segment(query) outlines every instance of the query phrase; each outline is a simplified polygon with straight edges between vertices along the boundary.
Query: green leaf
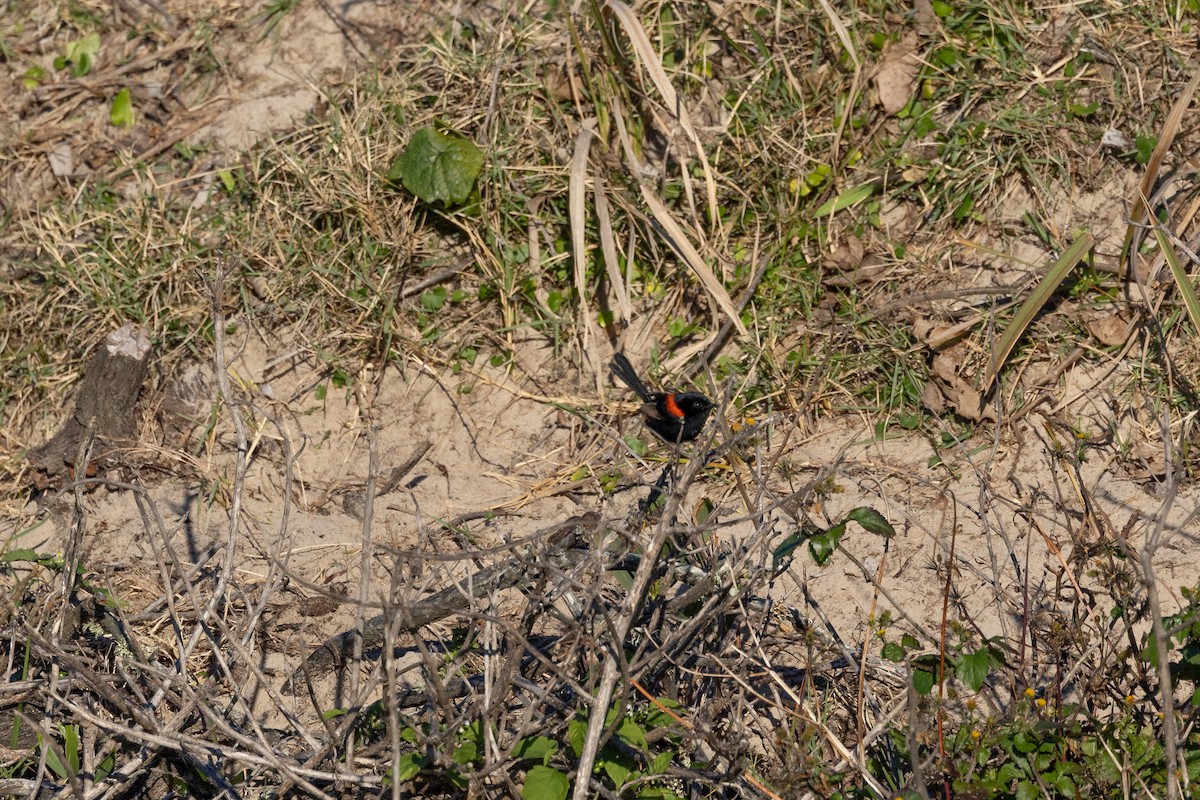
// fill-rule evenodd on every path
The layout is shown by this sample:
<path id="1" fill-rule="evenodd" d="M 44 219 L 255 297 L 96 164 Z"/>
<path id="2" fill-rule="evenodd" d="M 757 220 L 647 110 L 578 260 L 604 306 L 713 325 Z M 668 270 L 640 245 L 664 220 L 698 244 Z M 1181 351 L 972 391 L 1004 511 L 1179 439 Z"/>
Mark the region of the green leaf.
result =
<path id="1" fill-rule="evenodd" d="M 423 309 L 430 311 L 438 311 L 445 305 L 447 298 L 447 290 L 443 287 L 434 287 L 434 288 L 422 293 L 420 297 L 420 302 Z"/>
<path id="2" fill-rule="evenodd" d="M 625 436 L 623 439 L 626 445 L 634 455 L 640 457 L 645 456 L 648 451 L 648 446 L 640 439 L 634 436 Z"/>
<path id="3" fill-rule="evenodd" d="M 961 201 L 952 213 L 952 221 L 957 225 L 969 217 L 973 209 L 975 198 L 973 195 L 969 195 Z"/>
<path id="4" fill-rule="evenodd" d="M 514 749 L 514 756 L 518 759 L 542 760 L 544 762 L 558 751 L 558 743 L 549 737 L 541 736 L 525 737 L 519 741 Z"/>
<path id="5" fill-rule="evenodd" d="M 808 539 L 808 533 L 801 531 L 790 535 L 773 551 L 772 566 L 772 570 L 778 570 L 781 562 L 785 559 L 789 558 L 794 551 Z"/>
<path id="6" fill-rule="evenodd" d="M 26 70 L 22 77 L 22 85 L 27 90 L 31 90 L 35 89 L 40 85 L 46 74 L 44 69 L 35 65 Z"/>
<path id="7" fill-rule="evenodd" d="M 479 753 L 482 746 L 482 728 L 480 722 L 476 721 L 460 730 L 458 736 L 459 744 L 454 751 L 451 757 L 453 763 L 463 765 L 470 764 L 479 760 Z"/>
<path id="8" fill-rule="evenodd" d="M 427 759 L 416 753 L 410 753 L 402 754 L 398 761 L 398 771 L 394 778 L 397 782 L 402 783 L 410 780 L 416 776 L 428 763 Z"/>
<path id="9" fill-rule="evenodd" d="M 643 725 L 648 729 L 655 729 L 669 727 L 677 723 L 677 718 L 671 715 L 666 709 L 675 709 L 680 708 L 681 704 L 667 697 L 660 697 L 656 699 L 657 705 L 648 709 L 643 716 Z M 658 704 L 666 708 L 657 708 Z"/>
<path id="10" fill-rule="evenodd" d="M 483 153 L 468 139 L 442 133 L 428 126 L 415 132 L 404 152 L 393 163 L 387 176 L 391 181 L 400 180 L 408 191 L 427 203 L 440 202 L 448 206 L 461 204 L 467 200 L 483 165 Z"/>
<path id="11" fill-rule="evenodd" d="M 116 767 L 116 755 L 114 752 L 103 759 L 96 769 L 94 778 L 96 782 L 102 781 L 112 773 Z"/>
<path id="12" fill-rule="evenodd" d="M 977 693 L 982 687 L 989 671 L 991 660 L 988 648 L 983 647 L 973 653 L 967 654 L 959 658 L 956 664 L 956 676 Z"/>
<path id="13" fill-rule="evenodd" d="M 930 694 L 934 685 L 934 676 L 932 672 L 921 669 L 918 669 L 913 671 L 913 683 L 915 691 L 922 696 L 926 696 Z"/>
<path id="14" fill-rule="evenodd" d="M 1136 137 L 1136 148 L 1135 161 L 1140 165 L 1146 165 L 1150 160 L 1154 151 L 1157 147 L 1158 139 L 1154 136 L 1144 136 L 1140 135 Z"/>
<path id="15" fill-rule="evenodd" d="M 888 538 L 895 534 L 895 530 L 881 514 L 872 508 L 868 507 L 857 507 L 848 514 L 847 519 L 856 522 L 869 532 Z"/>
<path id="16" fill-rule="evenodd" d="M 466 765 L 475 762 L 479 757 L 479 750 L 475 741 L 466 741 L 459 744 L 452 753 L 451 760 L 454 764 Z"/>
<path id="17" fill-rule="evenodd" d="M 904 648 L 898 643 L 891 642 L 884 645 L 881 652 L 881 656 L 885 659 L 894 662 L 900 662 L 904 659 L 906 652 Z"/>
<path id="18" fill-rule="evenodd" d="M 620 787 L 627 781 L 637 765 L 631 758 L 617 753 L 609 748 L 604 748 L 598 760 L 602 769 L 615 786 Z"/>
<path id="19" fill-rule="evenodd" d="M 79 725 L 75 724 L 68 724 L 64 725 L 60 725 L 60 730 L 63 735 L 63 748 L 68 760 L 68 764 L 74 772 L 78 772 L 81 768 L 80 757 L 80 740 Z"/>
<path id="20" fill-rule="evenodd" d="M 134 123 L 134 116 L 130 89 L 126 87 L 121 89 L 113 99 L 110 112 L 110 121 L 113 126 L 124 128 L 132 127 Z"/>
<path id="21" fill-rule="evenodd" d="M 39 554 L 33 549 L 22 548 L 9 551 L 0 555 L 0 563 L 11 563 L 20 561 L 35 562 L 39 560 Z"/>
<path id="22" fill-rule="evenodd" d="M 1023 731 L 1019 731 L 1014 734 L 1012 741 L 1015 751 L 1020 754 L 1027 755 L 1034 752 L 1038 746 L 1038 742 Z"/>
<path id="23" fill-rule="evenodd" d="M 90 72 L 93 61 L 100 47 L 100 37 L 98 33 L 94 33 L 68 45 L 65 55 L 55 59 L 55 67 L 60 70 L 70 66 L 72 76 L 77 78 L 85 76 Z"/>
<path id="24" fill-rule="evenodd" d="M 569 782 L 567 776 L 559 771 L 543 765 L 536 765 L 528 771 L 522 791 L 522 800 L 564 800 L 568 796 Z"/>
<path id="25" fill-rule="evenodd" d="M 578 757 L 582 754 L 587 733 L 588 723 L 586 717 L 578 717 L 571 720 L 568 726 L 568 741 L 575 756 Z"/>
<path id="26" fill-rule="evenodd" d="M 808 541 L 809 551 L 817 566 L 824 566 L 829 560 L 838 547 L 846 529 L 846 523 L 842 522 L 827 531 L 812 536 Z"/>
<path id="27" fill-rule="evenodd" d="M 652 760 L 647 767 L 647 775 L 659 775 L 664 774 L 671 763 L 674 753 L 668 750 L 661 753 Z"/>
<path id="28" fill-rule="evenodd" d="M 617 730 L 616 735 L 628 743 L 644 751 L 648 748 L 645 731 L 633 718 L 626 716 L 622 721 Z"/>
<path id="29" fill-rule="evenodd" d="M 1015 795 L 1016 800 L 1038 800 L 1042 797 L 1042 793 L 1037 785 L 1031 781 L 1023 780 L 1018 783 Z"/>
<path id="30" fill-rule="evenodd" d="M 845 191 L 825 203 L 813 213 L 815 217 L 830 216 L 835 213 L 860 203 L 872 196 L 876 190 L 875 183 L 868 183 Z"/>

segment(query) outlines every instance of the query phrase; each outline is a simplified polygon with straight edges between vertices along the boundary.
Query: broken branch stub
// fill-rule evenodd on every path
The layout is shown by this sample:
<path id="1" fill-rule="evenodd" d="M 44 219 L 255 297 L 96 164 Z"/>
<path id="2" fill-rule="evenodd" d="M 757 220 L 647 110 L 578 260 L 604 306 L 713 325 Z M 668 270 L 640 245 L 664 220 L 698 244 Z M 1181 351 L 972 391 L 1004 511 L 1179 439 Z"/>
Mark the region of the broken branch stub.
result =
<path id="1" fill-rule="evenodd" d="M 44 445 L 31 451 L 28 458 L 34 469 L 34 484 L 40 490 L 56 484 L 63 475 L 73 478 L 80 448 L 91 431 L 96 437 L 86 473 L 92 477 L 104 461 L 111 461 L 115 451 L 130 447 L 136 439 L 137 427 L 136 404 L 148 369 L 151 343 L 147 330 L 126 324 L 109 335 L 87 364 L 76 399 L 74 412 L 66 419 L 61 430 Z"/>

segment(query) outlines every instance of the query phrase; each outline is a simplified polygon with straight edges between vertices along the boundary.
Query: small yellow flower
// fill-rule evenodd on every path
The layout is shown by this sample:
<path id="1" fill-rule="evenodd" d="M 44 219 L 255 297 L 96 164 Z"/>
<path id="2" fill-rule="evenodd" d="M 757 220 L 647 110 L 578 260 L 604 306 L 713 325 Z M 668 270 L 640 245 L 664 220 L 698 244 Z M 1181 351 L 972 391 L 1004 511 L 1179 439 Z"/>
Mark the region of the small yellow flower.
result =
<path id="1" fill-rule="evenodd" d="M 1043 698 L 1038 698 L 1035 702 L 1039 708 L 1045 708 L 1047 704 L 1046 700 Z"/>
<path id="2" fill-rule="evenodd" d="M 1031 687 L 1025 690 L 1025 696 L 1030 699 L 1034 698 L 1036 691 Z"/>
<path id="3" fill-rule="evenodd" d="M 970 734 L 972 739 L 977 740 L 981 739 L 981 732 L 977 729 L 973 729 Z"/>

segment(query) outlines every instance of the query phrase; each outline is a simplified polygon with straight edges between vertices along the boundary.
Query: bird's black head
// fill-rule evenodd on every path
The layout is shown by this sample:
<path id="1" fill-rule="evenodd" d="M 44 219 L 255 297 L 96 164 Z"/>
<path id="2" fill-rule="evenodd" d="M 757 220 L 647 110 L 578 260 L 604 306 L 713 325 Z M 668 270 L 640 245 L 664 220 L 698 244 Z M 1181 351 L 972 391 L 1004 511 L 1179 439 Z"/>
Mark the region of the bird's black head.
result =
<path id="1" fill-rule="evenodd" d="M 675 402 L 686 417 L 701 416 L 706 417 L 709 412 L 713 409 L 714 405 L 706 396 L 695 392 L 687 392 L 674 395 Z"/>

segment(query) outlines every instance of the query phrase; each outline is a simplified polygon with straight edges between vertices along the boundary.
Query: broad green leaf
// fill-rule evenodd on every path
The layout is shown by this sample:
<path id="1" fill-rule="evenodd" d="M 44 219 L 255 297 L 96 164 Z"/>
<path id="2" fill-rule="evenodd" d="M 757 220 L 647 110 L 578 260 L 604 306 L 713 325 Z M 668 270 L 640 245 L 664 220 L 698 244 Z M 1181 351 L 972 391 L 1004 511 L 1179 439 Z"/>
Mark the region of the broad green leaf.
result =
<path id="1" fill-rule="evenodd" d="M 926 696 L 930 694 L 934 685 L 934 677 L 933 673 L 922 669 L 918 669 L 913 671 L 913 683 L 915 691 L 922 696 Z"/>
<path id="2" fill-rule="evenodd" d="M 988 648 L 984 647 L 972 653 L 966 654 L 960 657 L 956 665 L 957 677 L 973 690 L 977 692 L 982 688 L 988 673 L 991 661 Z"/>
<path id="3" fill-rule="evenodd" d="M 110 114 L 110 121 L 113 126 L 124 128 L 132 127 L 134 123 L 134 115 L 131 96 L 129 88 L 125 87 L 121 89 L 113 99 Z"/>
<path id="4" fill-rule="evenodd" d="M 649 449 L 646 443 L 637 437 L 632 435 L 628 435 L 622 438 L 626 445 L 634 455 L 640 457 L 645 456 Z"/>
<path id="5" fill-rule="evenodd" d="M 581 755 L 583 751 L 587 733 L 588 723 L 586 717 L 577 717 L 568 724 L 568 741 L 574 754 L 577 758 Z"/>
<path id="6" fill-rule="evenodd" d="M 646 752 L 648 746 L 645 730 L 631 717 L 625 716 L 617 730 L 616 735 L 628 743 Z"/>
<path id="7" fill-rule="evenodd" d="M 598 758 L 599 764 L 603 771 L 616 786 L 620 787 L 627 781 L 637 765 L 630 757 L 619 754 L 610 748 L 604 748 Z"/>
<path id="8" fill-rule="evenodd" d="M 408 781 L 415 777 L 427 764 L 427 759 L 415 753 L 404 753 L 399 759 L 398 771 L 394 778 L 398 783 L 403 783 Z"/>
<path id="9" fill-rule="evenodd" d="M 461 204 L 467 200 L 483 165 L 483 153 L 469 139 L 442 133 L 428 126 L 415 132 L 405 150 L 393 163 L 388 173 L 388 179 L 401 181 L 407 190 L 427 203 L 440 202 L 448 206 Z"/>
<path id="10" fill-rule="evenodd" d="M 569 781 L 566 775 L 552 768 L 537 764 L 528 771 L 521 795 L 524 800 L 564 800 L 568 796 L 569 786 Z"/>
<path id="11" fill-rule="evenodd" d="M 666 750 L 654 758 L 647 767 L 647 774 L 652 775 L 657 775 L 664 774 L 671 763 L 674 753 L 670 750 Z"/>
<path id="12" fill-rule="evenodd" d="M 453 763 L 463 765 L 470 764 L 479 759 L 479 750 L 476 742 L 472 741 L 466 741 L 459 744 L 452 753 L 451 759 Z"/>
<path id="13" fill-rule="evenodd" d="M 829 560 L 838 547 L 846 529 L 846 523 L 842 522 L 827 531 L 815 535 L 809 538 L 808 542 L 810 554 L 817 565 L 824 566 Z"/>
<path id="14" fill-rule="evenodd" d="M 426 310 L 431 311 L 439 311 L 445 304 L 448 296 L 447 291 L 444 287 L 435 287 L 422 293 L 420 297 L 421 306 Z"/>
<path id="15" fill-rule="evenodd" d="M 881 514 L 872 508 L 868 507 L 857 507 L 848 514 L 847 519 L 851 520 L 856 522 L 869 532 L 888 538 L 895 534 L 895 530 Z"/>
<path id="16" fill-rule="evenodd" d="M 546 760 L 557 752 L 558 748 L 557 742 L 545 736 L 532 736 L 520 740 L 514 749 L 514 756 L 518 759 Z"/>

